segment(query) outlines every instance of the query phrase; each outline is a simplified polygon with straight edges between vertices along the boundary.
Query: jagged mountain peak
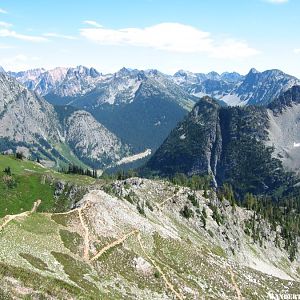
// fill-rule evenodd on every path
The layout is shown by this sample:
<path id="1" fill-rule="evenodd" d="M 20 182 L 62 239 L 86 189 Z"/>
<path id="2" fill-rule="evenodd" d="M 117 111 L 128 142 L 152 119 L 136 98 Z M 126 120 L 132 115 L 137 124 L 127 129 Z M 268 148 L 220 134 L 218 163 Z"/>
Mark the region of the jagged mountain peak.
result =
<path id="1" fill-rule="evenodd" d="M 114 74 L 115 77 L 117 77 L 130 76 L 139 72 L 139 70 L 126 68 L 127 67 L 122 67 L 120 70 L 115 73 Z"/>
<path id="2" fill-rule="evenodd" d="M 149 69 L 145 71 L 142 71 L 149 76 L 154 76 L 152 77 L 159 76 L 165 76 L 165 74 L 156 69 Z"/>
<path id="3" fill-rule="evenodd" d="M 38 68 L 34 69 L 30 69 L 25 71 L 14 72 L 8 71 L 7 73 L 11 76 L 16 78 L 17 80 L 26 85 L 26 82 L 28 82 L 36 80 L 40 75 L 46 71 L 44 68 Z"/>
<path id="4" fill-rule="evenodd" d="M 251 71 L 246 75 L 245 79 L 238 87 L 235 92 L 236 96 L 238 97 L 247 104 L 266 105 L 274 100 L 279 97 L 282 93 L 286 91 L 290 88 L 295 85 L 299 85 L 300 81 L 296 78 L 281 71 L 281 70 L 274 69 L 272 70 L 267 70 L 263 72 Z"/>
<path id="5" fill-rule="evenodd" d="M 196 77 L 196 74 L 190 71 L 181 69 L 179 70 L 175 73 L 174 74 L 173 76 L 176 77 L 180 77 L 180 76 L 184 77 L 193 76 L 191 77 Z"/>
<path id="6" fill-rule="evenodd" d="M 252 74 L 261 73 L 255 68 L 251 68 L 248 73 L 248 74 Z"/>
<path id="7" fill-rule="evenodd" d="M 66 75 L 68 77 L 75 76 L 78 78 L 83 76 L 89 76 L 93 78 L 95 78 L 101 75 L 95 68 L 90 68 L 80 65 L 74 68 L 69 68 Z"/>
<path id="8" fill-rule="evenodd" d="M 61 97 L 81 97 L 96 90 L 102 90 L 102 87 L 110 85 L 109 91 L 102 95 L 108 100 L 99 102 L 115 103 L 115 96 L 110 94 L 119 94 L 117 90 L 124 91 L 126 84 L 129 90 L 132 85 L 137 86 L 137 82 L 141 83 L 149 79 L 156 80 L 156 84 L 162 87 L 170 86 L 170 80 L 186 92 L 195 96 L 200 97 L 207 95 L 211 96 L 232 106 L 237 105 L 247 105 L 251 104 L 260 105 L 266 105 L 271 102 L 281 94 L 294 85 L 300 85 L 300 80 L 277 69 L 260 72 L 253 68 L 249 71 L 247 75 L 243 76 L 236 72 L 224 72 L 220 74 L 214 71 L 207 73 L 195 73 L 184 70 L 179 70 L 172 76 L 164 74 L 157 70 L 152 69 L 143 71 L 124 67 L 115 73 L 103 75 L 93 68 L 90 68 L 80 65 L 74 68 L 58 68 L 47 71 L 39 69 L 9 74 L 15 77 L 28 88 L 37 92 L 42 95 L 52 94 Z"/>
<path id="9" fill-rule="evenodd" d="M 217 80 L 219 80 L 221 78 L 220 74 L 214 71 L 212 71 L 206 74 L 206 75 L 208 79 Z"/>

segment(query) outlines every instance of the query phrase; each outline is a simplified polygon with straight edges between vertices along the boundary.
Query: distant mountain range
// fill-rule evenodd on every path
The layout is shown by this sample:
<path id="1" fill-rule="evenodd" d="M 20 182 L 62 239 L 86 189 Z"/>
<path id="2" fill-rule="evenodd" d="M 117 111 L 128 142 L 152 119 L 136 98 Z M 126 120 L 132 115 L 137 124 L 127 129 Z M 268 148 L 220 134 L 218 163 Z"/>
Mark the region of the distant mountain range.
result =
<path id="1" fill-rule="evenodd" d="M 208 96 L 217 101 L 220 106 L 247 106 L 251 105 L 264 106 L 270 105 L 284 93 L 292 87 L 300 84 L 299 80 L 278 70 L 270 70 L 262 72 L 253 69 L 245 76 L 233 72 L 220 74 L 212 72 L 206 74 L 181 71 L 176 72 L 173 76 L 164 74 L 156 70 L 140 70 L 123 68 L 114 74 L 102 74 L 95 69 L 82 66 L 73 68 L 56 68 L 52 70 L 38 69 L 19 72 L 6 72 L 2 70 L 2 84 L 1 88 L 3 108 L 1 115 L 8 118 L 2 126 L 2 137 L 14 142 L 38 144 L 41 149 L 46 148 L 37 141 L 44 140 L 50 144 L 49 149 L 53 152 L 52 147 L 68 161 L 59 145 L 67 145 L 72 154 L 87 164 L 92 165 L 100 161 L 101 167 L 113 164 L 127 155 L 141 153 L 149 149 L 155 151 L 163 142 L 171 131 L 188 113 L 194 106 L 204 96 Z M 22 110 L 15 114 L 16 104 L 23 97 L 24 104 Z M 5 109 L 7 101 L 6 96 L 15 99 L 8 103 L 15 103 L 9 110 Z M 31 108 L 38 104 L 37 114 Z M 43 122 L 41 128 L 37 125 L 42 118 Z M 11 89 L 7 91 L 6 85 L 11 85 Z M 25 101 L 26 97 L 31 99 L 30 103 Z M 23 116 L 21 120 L 14 115 Z M 9 121 L 14 126 L 8 127 Z M 16 79 L 23 87 L 11 78 Z M 24 110 L 27 104 L 29 110 Z M 49 156 L 53 160 L 53 154 Z"/>
<path id="2" fill-rule="evenodd" d="M 194 73 L 182 70 L 176 72 L 173 76 L 162 73 L 156 70 L 148 70 L 144 71 L 123 68 L 118 72 L 111 74 L 102 74 L 95 69 L 82 66 L 72 68 L 56 68 L 52 70 L 37 69 L 19 72 L 8 72 L 8 75 L 14 77 L 28 88 L 35 91 L 42 96 L 48 95 L 48 99 L 56 104 L 90 105 L 84 96 L 93 95 L 92 105 L 129 103 L 133 101 L 135 94 L 138 90 L 141 83 L 150 78 L 156 82 L 152 83 L 160 88 L 168 86 L 172 88 L 171 81 L 190 94 L 198 97 L 209 96 L 222 101 L 228 105 L 247 105 L 251 104 L 260 105 L 265 105 L 269 103 L 291 87 L 300 84 L 300 80 L 279 70 L 268 70 L 263 72 L 259 72 L 254 68 L 250 70 L 248 74 L 244 76 L 234 72 L 225 72 L 219 75 L 217 72 L 203 73 Z M 182 90 L 177 87 L 175 92 L 182 94 Z M 186 103 L 182 106 L 190 107 L 190 103 Z M 91 100 L 89 96 L 87 100 Z"/>
<path id="3" fill-rule="evenodd" d="M 174 81 L 191 94 L 200 97 L 209 96 L 222 101 L 228 105 L 232 106 L 239 105 L 265 105 L 271 102 L 281 94 L 290 88 L 295 85 L 300 85 L 300 80 L 279 70 L 268 70 L 263 72 L 259 72 L 252 68 L 247 75 L 243 76 L 237 73 L 223 73 L 220 75 L 215 72 L 208 73 L 208 74 L 179 71 L 173 76 Z"/>

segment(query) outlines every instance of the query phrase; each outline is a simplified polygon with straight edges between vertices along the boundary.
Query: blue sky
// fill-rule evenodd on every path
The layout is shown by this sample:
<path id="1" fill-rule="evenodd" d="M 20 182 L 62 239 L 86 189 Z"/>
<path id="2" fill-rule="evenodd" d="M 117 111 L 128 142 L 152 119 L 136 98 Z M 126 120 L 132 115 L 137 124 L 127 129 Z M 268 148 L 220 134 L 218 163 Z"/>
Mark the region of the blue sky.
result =
<path id="1" fill-rule="evenodd" d="M 277 68 L 300 78 L 300 19 L 298 15 L 300 11 L 300 0 L 146 0 L 97 0 L 72 1 L 68 0 L 43 0 L 39 1 L 27 0 L 0 0 L 0 65 L 9 70 L 19 70 L 38 67 L 51 68 L 58 66 L 72 66 L 81 65 L 92 66 L 103 72 L 113 72 L 124 66 L 141 69 L 156 68 L 167 73 L 173 73 L 180 68 L 197 72 L 222 71 L 237 71 L 244 74 L 252 67 L 262 70 Z"/>

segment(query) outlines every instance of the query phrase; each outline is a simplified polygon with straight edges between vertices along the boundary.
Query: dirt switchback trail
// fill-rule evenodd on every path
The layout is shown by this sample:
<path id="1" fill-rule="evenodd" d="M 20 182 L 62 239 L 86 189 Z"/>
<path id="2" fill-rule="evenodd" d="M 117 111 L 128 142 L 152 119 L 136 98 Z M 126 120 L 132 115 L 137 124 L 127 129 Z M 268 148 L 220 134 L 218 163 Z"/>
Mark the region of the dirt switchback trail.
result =
<path id="1" fill-rule="evenodd" d="M 179 193 L 178 191 L 177 193 L 176 193 L 173 195 L 167 198 L 167 199 L 162 202 L 157 204 L 157 206 L 158 210 L 162 210 L 163 205 L 169 201 L 173 198 L 177 196 Z"/>
<path id="2" fill-rule="evenodd" d="M 235 280 L 234 274 L 231 267 L 229 265 L 229 269 L 231 276 L 231 280 L 233 284 L 233 286 L 237 294 L 237 299 L 239 300 L 243 300 L 242 294 Z"/>
<path id="3" fill-rule="evenodd" d="M 123 242 L 131 236 L 135 234 L 138 234 L 139 231 L 136 229 L 126 234 L 120 238 L 109 244 L 102 248 L 90 261 L 93 261 L 99 258 L 103 253 L 116 246 L 123 243 Z"/>
<path id="4" fill-rule="evenodd" d="M 36 212 L 37 209 L 41 203 L 41 200 L 39 199 L 36 201 L 35 201 L 33 206 L 31 212 L 32 213 Z"/>
<path id="5" fill-rule="evenodd" d="M 170 289 L 176 296 L 178 299 L 183 300 L 184 300 L 184 296 L 177 292 L 171 282 L 169 282 L 166 276 L 159 266 L 156 263 L 147 253 L 142 243 L 140 234 L 139 233 L 137 237 L 141 248 L 145 255 L 151 262 L 157 270 L 161 275 L 165 283 L 166 287 Z"/>
<path id="6" fill-rule="evenodd" d="M 32 211 L 21 212 L 23 213 L 12 215 L 7 215 L 3 218 L 4 220 L 4 221 L 0 226 L 0 233 L 6 225 L 13 220 L 18 217 L 22 217 L 27 216 L 36 211 L 41 202 L 41 200 L 36 200 L 38 201 L 35 201 L 33 206 L 31 210 Z"/>
<path id="7" fill-rule="evenodd" d="M 84 206 L 78 209 L 77 209 L 80 221 L 85 233 L 84 236 L 84 245 L 83 258 L 88 261 L 89 259 L 89 246 L 90 242 L 89 237 L 89 229 L 87 225 L 85 224 L 84 219 L 82 212 L 82 210 L 86 208 L 88 205 L 88 203 L 87 202 Z"/>
<path id="8" fill-rule="evenodd" d="M 54 215 L 67 215 L 72 214 L 77 212 L 78 214 L 81 225 L 84 231 L 84 241 L 83 258 L 87 261 L 89 261 L 89 248 L 90 242 L 89 233 L 89 229 L 84 220 L 83 210 L 87 208 L 90 204 L 90 202 L 86 201 L 83 206 L 70 210 L 66 212 L 54 213 L 51 214 Z"/>

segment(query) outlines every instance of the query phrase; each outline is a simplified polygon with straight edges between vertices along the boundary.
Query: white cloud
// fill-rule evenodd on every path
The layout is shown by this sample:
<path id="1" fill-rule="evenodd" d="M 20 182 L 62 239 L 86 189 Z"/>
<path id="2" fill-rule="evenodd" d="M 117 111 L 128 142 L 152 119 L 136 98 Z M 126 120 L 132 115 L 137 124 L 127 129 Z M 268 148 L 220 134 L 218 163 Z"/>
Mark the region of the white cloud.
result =
<path id="1" fill-rule="evenodd" d="M 244 58 L 252 56 L 260 53 L 259 51 L 253 48 L 249 47 L 247 43 L 243 41 L 238 41 L 234 39 L 227 39 L 219 46 L 213 47 L 211 57 L 220 58 L 232 58 L 230 59 L 239 58 Z"/>
<path id="2" fill-rule="evenodd" d="M 300 54 L 300 48 L 296 48 L 298 49 L 294 49 L 293 52 L 296 54 Z"/>
<path id="3" fill-rule="evenodd" d="M 4 37 L 13 38 L 26 41 L 33 42 L 43 42 L 48 40 L 44 37 L 40 36 L 26 35 L 18 33 L 12 30 L 6 29 L 0 29 L 0 37 Z"/>
<path id="4" fill-rule="evenodd" d="M 77 38 L 73 36 L 60 34 L 56 33 L 46 33 L 44 34 L 43 35 L 43 36 L 48 37 L 59 38 L 71 40 L 76 40 Z"/>
<path id="5" fill-rule="evenodd" d="M 33 63 L 38 61 L 41 59 L 38 57 L 30 57 L 26 55 L 22 54 L 18 54 L 18 55 L 11 57 L 5 58 L 0 60 L 0 65 L 4 67 L 5 70 L 13 70 L 18 71 L 30 69 Z"/>
<path id="6" fill-rule="evenodd" d="M 286 3 L 290 0 L 264 0 L 267 2 L 274 4 L 281 4 Z"/>
<path id="7" fill-rule="evenodd" d="M 12 24 L 2 21 L 0 21 L 0 27 L 8 28 L 13 26 L 12 25 Z"/>
<path id="8" fill-rule="evenodd" d="M 1 8 L 0 9 L 0 13 L 5 14 L 9 13 L 5 10 Z"/>
<path id="9" fill-rule="evenodd" d="M 90 25 L 98 28 L 102 28 L 103 26 L 97 22 L 95 21 L 90 20 L 86 20 L 82 22 L 85 24 Z"/>
<path id="10" fill-rule="evenodd" d="M 79 31 L 81 35 L 91 41 L 104 45 L 124 45 L 144 47 L 173 52 L 184 53 L 205 53 L 210 56 L 220 58 L 234 58 L 251 56 L 259 53 L 256 49 L 249 47 L 246 42 L 233 39 L 228 39 L 218 42 L 212 38 L 210 33 L 203 31 L 191 26 L 178 23 L 161 23 L 156 25 L 144 28 L 130 28 L 118 29 L 96 28 L 83 28 Z"/>

